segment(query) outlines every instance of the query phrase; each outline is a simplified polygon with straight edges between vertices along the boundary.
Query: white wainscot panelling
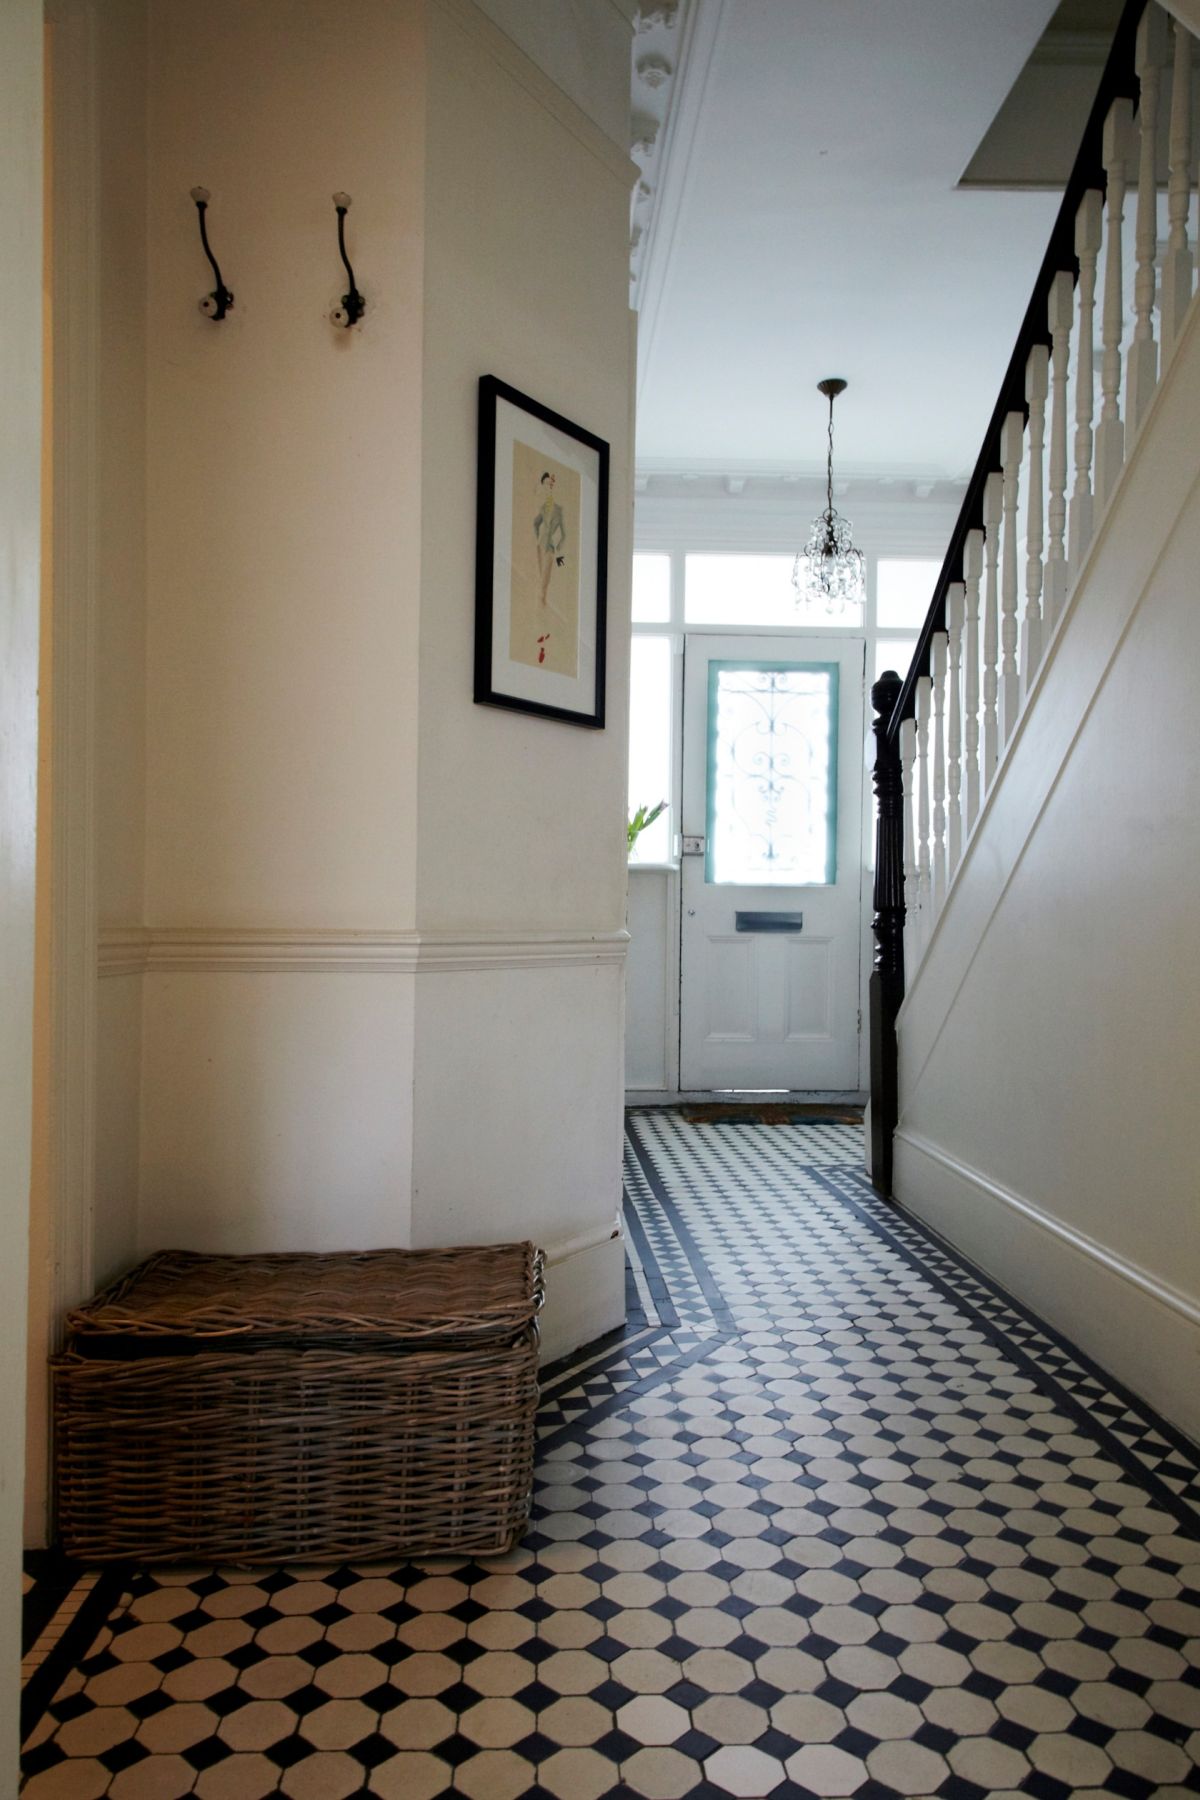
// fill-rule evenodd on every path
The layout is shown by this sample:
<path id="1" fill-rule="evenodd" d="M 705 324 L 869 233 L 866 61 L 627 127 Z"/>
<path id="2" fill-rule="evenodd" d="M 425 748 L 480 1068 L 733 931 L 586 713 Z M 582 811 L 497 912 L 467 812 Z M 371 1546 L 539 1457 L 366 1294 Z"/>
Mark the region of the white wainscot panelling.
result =
<path id="1" fill-rule="evenodd" d="M 785 1034 L 787 1041 L 833 1036 L 833 991 L 831 946 L 829 940 L 815 938 L 806 940 L 789 940 L 787 944 L 786 971 L 787 1008 Z"/>
<path id="2" fill-rule="evenodd" d="M 662 1091 L 674 1086 L 672 1043 L 676 1033 L 678 970 L 677 941 L 678 877 L 671 867 L 630 867 L 627 915 L 629 942 L 626 964 L 625 1082 L 628 1091 Z"/>
<path id="3" fill-rule="evenodd" d="M 714 934 L 707 937 L 706 994 L 706 1039 L 710 1042 L 753 1042 L 756 1036 L 756 941 L 752 936 L 735 934 Z"/>

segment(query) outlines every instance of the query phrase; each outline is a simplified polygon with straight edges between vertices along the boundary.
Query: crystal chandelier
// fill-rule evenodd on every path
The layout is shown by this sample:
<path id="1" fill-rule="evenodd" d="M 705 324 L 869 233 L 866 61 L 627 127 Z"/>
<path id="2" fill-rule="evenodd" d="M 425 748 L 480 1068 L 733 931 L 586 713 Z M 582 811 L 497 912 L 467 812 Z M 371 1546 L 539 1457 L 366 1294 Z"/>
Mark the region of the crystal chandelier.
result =
<path id="1" fill-rule="evenodd" d="M 796 556 L 792 577 L 798 606 L 821 607 L 830 616 L 842 616 L 849 607 L 861 603 L 863 594 L 864 555 L 853 545 L 851 524 L 834 509 L 832 495 L 833 407 L 835 398 L 845 390 L 847 382 L 839 378 L 827 378 L 818 383 L 818 389 L 829 401 L 826 509 L 813 522 L 805 546 Z"/>

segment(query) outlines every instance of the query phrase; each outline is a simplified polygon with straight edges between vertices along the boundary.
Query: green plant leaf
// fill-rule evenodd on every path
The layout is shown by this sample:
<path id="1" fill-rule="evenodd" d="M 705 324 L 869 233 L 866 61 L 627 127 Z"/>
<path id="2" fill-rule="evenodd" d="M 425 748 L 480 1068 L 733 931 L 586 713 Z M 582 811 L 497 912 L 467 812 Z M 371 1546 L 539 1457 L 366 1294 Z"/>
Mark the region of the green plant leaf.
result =
<path id="1" fill-rule="evenodd" d="M 650 807 L 645 804 L 640 805 L 627 823 L 627 852 L 632 853 L 638 837 L 642 832 L 655 822 L 665 809 L 667 804 L 665 799 Z"/>

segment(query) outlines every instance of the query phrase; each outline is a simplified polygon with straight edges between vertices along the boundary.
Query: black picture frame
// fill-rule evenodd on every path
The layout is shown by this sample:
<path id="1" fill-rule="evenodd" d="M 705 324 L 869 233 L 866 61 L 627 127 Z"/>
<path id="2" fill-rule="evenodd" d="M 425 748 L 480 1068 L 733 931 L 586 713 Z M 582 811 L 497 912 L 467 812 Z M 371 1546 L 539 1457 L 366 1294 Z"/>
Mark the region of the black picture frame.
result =
<path id="1" fill-rule="evenodd" d="M 479 383 L 474 701 L 596 730 L 605 724 L 609 444 L 583 427 L 490 374 Z"/>

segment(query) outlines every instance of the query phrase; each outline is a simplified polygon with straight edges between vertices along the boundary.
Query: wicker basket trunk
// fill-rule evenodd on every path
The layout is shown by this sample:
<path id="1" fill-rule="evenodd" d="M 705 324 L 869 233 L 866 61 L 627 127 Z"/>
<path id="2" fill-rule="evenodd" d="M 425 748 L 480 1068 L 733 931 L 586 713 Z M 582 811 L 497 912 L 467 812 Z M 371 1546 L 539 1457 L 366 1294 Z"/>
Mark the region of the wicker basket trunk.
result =
<path id="1" fill-rule="evenodd" d="M 64 1550 L 88 1562 L 202 1560 L 256 1563 L 502 1550 L 521 1532 L 530 1507 L 537 1384 L 537 1313 L 542 1299 L 542 1259 L 530 1244 L 459 1250 L 328 1256 L 204 1257 L 171 1251 L 152 1258 L 68 1318 L 69 1347 L 54 1363 L 58 1522 Z"/>

